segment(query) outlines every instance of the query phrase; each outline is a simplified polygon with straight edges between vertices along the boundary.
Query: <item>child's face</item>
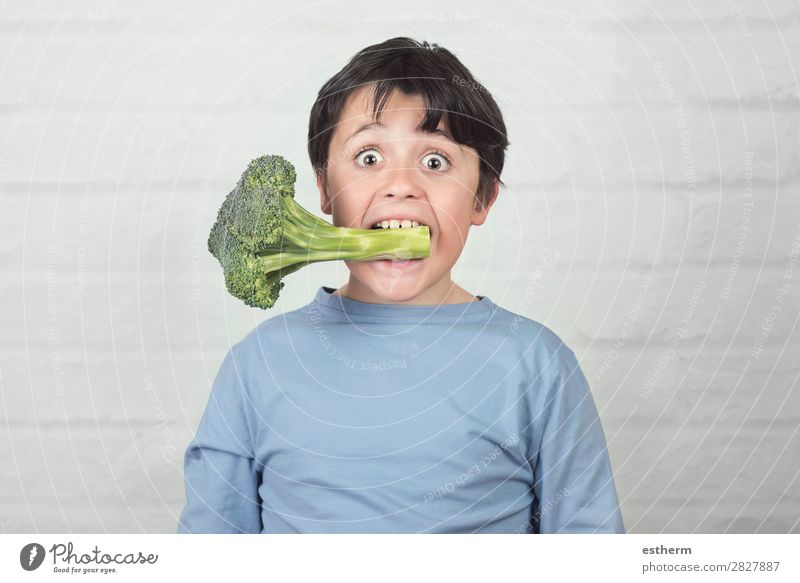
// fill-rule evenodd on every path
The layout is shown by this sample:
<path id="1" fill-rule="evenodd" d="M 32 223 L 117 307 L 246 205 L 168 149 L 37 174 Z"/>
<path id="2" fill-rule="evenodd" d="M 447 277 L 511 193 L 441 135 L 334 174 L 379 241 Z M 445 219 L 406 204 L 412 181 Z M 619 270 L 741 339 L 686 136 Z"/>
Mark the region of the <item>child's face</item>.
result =
<path id="1" fill-rule="evenodd" d="M 363 125 L 371 122 L 371 84 L 353 92 L 349 98 L 332 137 L 328 154 L 327 191 L 320 176 L 319 183 L 322 212 L 331 215 L 336 226 L 370 229 L 379 219 L 413 217 L 431 229 L 430 254 L 428 258 L 403 264 L 394 264 L 389 261 L 346 261 L 350 274 L 346 296 L 373 303 L 402 303 L 433 304 L 466 301 L 464 292 L 454 295 L 450 272 L 465 244 L 470 226 L 483 224 L 495 197 L 481 211 L 475 197 L 479 176 L 479 159 L 475 150 L 451 141 L 442 135 L 424 133 L 415 129 L 425 116 L 424 102 L 420 96 L 408 96 L 397 90 L 387 101 L 379 121 L 383 126 L 372 127 L 352 136 Z"/>

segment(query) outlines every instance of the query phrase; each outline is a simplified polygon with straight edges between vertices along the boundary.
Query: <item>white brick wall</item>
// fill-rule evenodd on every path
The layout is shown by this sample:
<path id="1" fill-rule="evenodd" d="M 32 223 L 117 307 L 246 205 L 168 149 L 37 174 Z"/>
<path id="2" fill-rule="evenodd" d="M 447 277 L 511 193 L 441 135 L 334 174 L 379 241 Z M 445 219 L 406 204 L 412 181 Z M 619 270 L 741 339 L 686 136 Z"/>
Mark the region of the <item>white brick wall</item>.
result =
<path id="1" fill-rule="evenodd" d="M 579 356 L 601 410 L 627 526 L 631 532 L 800 532 L 797 452 L 800 446 L 798 246 L 800 242 L 800 5 L 795 1 L 627 3 L 583 0 L 520 3 L 502 11 L 449 1 L 409 3 L 394 12 L 374 3 L 293 3 L 289 13 L 251 3 L 173 2 L 148 7 L 108 0 L 66 7 L 11 0 L 0 14 L 0 375 L 4 431 L 0 440 L 0 532 L 173 532 L 183 501 L 181 457 L 207 400 L 210 383 L 227 348 L 266 316 L 226 295 L 217 264 L 204 247 L 220 201 L 252 156 L 273 151 L 289 157 L 299 167 L 299 202 L 319 212 L 304 145 L 309 111 L 319 86 L 362 47 L 401 34 L 443 45 L 458 54 L 503 107 L 512 143 L 503 179 L 508 183 L 485 226 L 473 230 L 453 277 L 466 288 L 545 323 L 566 339 Z M 325 264 L 294 274 L 276 310 L 290 310 L 308 302 L 320 284 L 338 286 L 347 279 L 344 264 Z"/>

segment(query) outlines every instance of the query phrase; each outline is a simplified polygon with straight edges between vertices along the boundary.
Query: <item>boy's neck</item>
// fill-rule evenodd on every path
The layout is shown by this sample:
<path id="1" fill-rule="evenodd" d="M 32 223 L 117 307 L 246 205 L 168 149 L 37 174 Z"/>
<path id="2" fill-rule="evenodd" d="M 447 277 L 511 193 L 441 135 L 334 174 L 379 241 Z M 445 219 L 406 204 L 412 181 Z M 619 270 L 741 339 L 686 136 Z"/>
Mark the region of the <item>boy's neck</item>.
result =
<path id="1" fill-rule="evenodd" d="M 332 294 L 342 296 L 354 300 L 367 303 L 403 305 L 437 305 L 463 303 L 479 301 L 477 297 L 471 294 L 447 278 L 412 299 L 398 302 L 389 300 L 375 293 L 370 289 L 351 279 L 347 284 L 335 290 Z"/>

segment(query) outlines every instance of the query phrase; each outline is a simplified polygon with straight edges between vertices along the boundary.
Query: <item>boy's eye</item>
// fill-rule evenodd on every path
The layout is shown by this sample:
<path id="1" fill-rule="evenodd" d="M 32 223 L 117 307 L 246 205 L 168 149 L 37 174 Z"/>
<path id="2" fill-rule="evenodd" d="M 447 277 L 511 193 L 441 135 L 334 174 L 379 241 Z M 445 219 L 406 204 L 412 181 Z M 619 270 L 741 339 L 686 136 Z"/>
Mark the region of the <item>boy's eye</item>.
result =
<path id="1" fill-rule="evenodd" d="M 364 166 L 373 166 L 379 162 L 381 158 L 379 153 L 373 148 L 365 148 L 357 154 L 355 159 L 357 164 Z"/>
<path id="2" fill-rule="evenodd" d="M 443 171 L 449 169 L 450 163 L 445 155 L 437 152 L 434 152 L 427 155 L 423 159 L 423 163 L 429 170 Z"/>

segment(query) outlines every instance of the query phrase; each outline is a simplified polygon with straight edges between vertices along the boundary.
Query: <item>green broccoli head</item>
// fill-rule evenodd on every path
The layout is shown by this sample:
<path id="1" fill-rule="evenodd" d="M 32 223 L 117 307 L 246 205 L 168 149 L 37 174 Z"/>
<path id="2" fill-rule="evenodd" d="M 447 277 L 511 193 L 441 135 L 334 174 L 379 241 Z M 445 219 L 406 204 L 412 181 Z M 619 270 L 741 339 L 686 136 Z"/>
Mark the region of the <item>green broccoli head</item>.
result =
<path id="1" fill-rule="evenodd" d="M 294 185 L 296 178 L 296 171 L 290 162 L 279 156 L 269 155 L 252 160 L 234 188 L 228 195 L 219 210 L 217 221 L 212 229 L 209 239 L 209 251 L 219 259 L 228 239 L 232 237 L 240 244 L 253 251 L 257 251 L 265 246 L 278 244 L 282 235 L 282 230 L 285 214 L 282 196 L 294 197 Z"/>
<path id="2" fill-rule="evenodd" d="M 293 197 L 296 172 L 292 164 L 281 156 L 269 155 L 252 160 L 234 188 L 227 196 L 219 210 L 217 220 L 212 228 L 208 242 L 209 251 L 218 259 L 223 268 L 226 287 L 231 294 L 253 307 L 269 308 L 275 303 L 284 285 L 280 278 L 287 273 L 273 270 L 261 260 L 258 253 L 271 247 L 280 247 L 286 213 L 283 196 Z"/>
<path id="3" fill-rule="evenodd" d="M 280 156 L 266 155 L 251 161 L 235 187 L 223 201 L 208 239 L 208 250 L 222 265 L 227 291 L 250 306 L 268 309 L 275 304 L 284 285 L 283 277 L 311 263 L 334 260 L 418 259 L 429 256 L 429 228 L 425 226 L 407 229 L 377 230 L 336 227 L 305 210 L 294 200 L 296 173 L 292 164 Z"/>

